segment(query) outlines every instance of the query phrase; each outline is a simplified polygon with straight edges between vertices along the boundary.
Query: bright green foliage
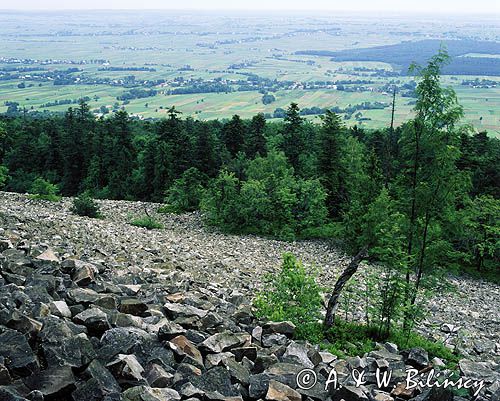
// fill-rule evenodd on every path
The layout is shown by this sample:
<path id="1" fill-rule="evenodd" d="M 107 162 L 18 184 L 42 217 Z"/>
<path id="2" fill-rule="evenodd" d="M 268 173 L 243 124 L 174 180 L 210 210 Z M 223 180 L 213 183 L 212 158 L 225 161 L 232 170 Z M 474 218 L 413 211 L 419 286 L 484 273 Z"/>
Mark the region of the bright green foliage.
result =
<path id="1" fill-rule="evenodd" d="M 221 227 L 229 231 L 237 231 L 241 228 L 240 223 L 239 203 L 240 199 L 239 186 L 239 181 L 233 174 L 223 170 L 210 184 L 201 202 L 201 208 L 204 213 L 205 220 L 209 224 Z"/>
<path id="2" fill-rule="evenodd" d="M 348 137 L 345 141 L 341 163 L 345 183 L 343 192 L 342 219 L 344 229 L 343 234 L 348 250 L 355 251 L 367 245 L 364 241 L 363 234 L 365 230 L 364 223 L 365 215 L 369 206 L 378 195 L 381 189 L 381 184 L 377 175 L 368 170 L 369 166 L 364 145 L 357 139 L 353 137 Z"/>
<path id="3" fill-rule="evenodd" d="M 192 167 L 184 172 L 180 178 L 174 181 L 173 185 L 167 190 L 165 201 L 166 205 L 162 210 L 175 213 L 188 212 L 197 210 L 204 192 L 204 186 L 207 181 L 207 177 L 194 167 Z"/>
<path id="4" fill-rule="evenodd" d="M 99 210 L 99 206 L 88 191 L 86 191 L 73 200 L 73 204 L 71 208 L 72 212 L 80 216 L 85 216 L 93 218 L 96 218 L 100 216 Z"/>
<path id="5" fill-rule="evenodd" d="M 146 215 L 132 220 L 130 224 L 134 226 L 145 228 L 149 230 L 156 229 L 162 229 L 163 225 L 155 220 L 153 217 Z"/>
<path id="6" fill-rule="evenodd" d="M 388 336 L 394 326 L 398 326 L 403 315 L 404 297 L 406 293 L 406 284 L 404 280 L 404 275 L 407 270 L 407 262 L 405 244 L 405 236 L 402 228 L 404 216 L 395 211 L 395 204 L 389 195 L 387 190 L 383 189 L 381 193 L 369 207 L 364 218 L 362 241 L 369 246 L 370 255 L 378 261 L 376 279 L 372 281 L 372 286 L 369 293 L 370 305 L 368 309 L 369 323 L 375 326 L 380 337 Z"/>
<path id="7" fill-rule="evenodd" d="M 408 265 L 406 276 L 407 293 L 406 300 L 409 308 L 414 308 L 422 283 L 422 279 L 428 272 L 437 270 L 445 262 L 452 245 L 443 236 L 443 227 L 467 192 L 467 177 L 456 167 L 460 154 L 459 144 L 460 132 L 456 127 L 462 115 L 462 108 L 458 105 L 455 93 L 450 89 L 441 88 L 439 71 L 448 58 L 446 52 L 442 51 L 433 57 L 425 68 L 420 69 L 420 81 L 416 87 L 417 99 L 415 109 L 416 115 L 415 119 L 406 124 L 402 132 L 402 156 L 406 167 L 395 184 L 401 212 L 405 217 L 406 244 Z M 407 311 L 407 323 L 411 320 L 412 313 Z"/>
<path id="8" fill-rule="evenodd" d="M 320 318 L 320 313 L 322 306 L 321 289 L 315 280 L 316 276 L 311 272 L 307 271 L 305 267 L 292 254 L 286 253 L 283 256 L 283 260 L 281 271 L 276 274 L 267 276 L 267 281 L 263 290 L 259 292 L 254 302 L 254 304 L 257 309 L 257 316 L 266 318 L 273 321 L 283 321 L 287 320 L 293 322 L 297 327 L 296 334 L 299 339 L 311 339 L 311 336 L 317 336 L 322 332 L 315 329 L 317 323 Z M 318 337 L 311 340 L 318 340 Z"/>
<path id="9" fill-rule="evenodd" d="M 489 258 L 498 260 L 500 249 L 500 201 L 488 195 L 483 195 L 475 198 L 462 212 L 464 216 L 465 220 L 464 241 L 466 245 L 466 250 L 465 257 L 467 262 L 475 265 L 478 271 L 483 270 L 485 261 Z"/>
<path id="10" fill-rule="evenodd" d="M 333 327 L 326 332 L 324 336 L 327 341 L 322 343 L 322 347 L 328 350 L 333 354 L 343 358 L 347 356 L 361 356 L 377 348 L 377 342 L 384 341 L 388 341 L 397 345 L 400 350 L 418 347 L 425 349 L 429 354 L 430 358 L 438 357 L 446 361 L 449 368 L 455 368 L 461 356 L 456 354 L 451 351 L 443 344 L 439 342 L 434 342 L 414 333 L 408 334 L 402 331 L 396 330 L 388 336 L 379 337 L 377 327 L 338 320 Z"/>
<path id="11" fill-rule="evenodd" d="M 276 236 L 283 239 L 292 239 L 308 228 L 321 226 L 325 223 L 327 212 L 324 203 L 326 195 L 318 180 L 306 180 L 295 177 L 283 153 L 272 151 L 265 157 L 258 157 L 249 163 L 245 171 L 246 180 L 240 180 L 232 174 L 223 172 L 215 179 L 204 197 L 203 208 L 208 223 L 217 225 L 229 231 L 238 232 L 250 232 Z"/>
<path id="12" fill-rule="evenodd" d="M 53 184 L 46 180 L 38 176 L 33 182 L 30 191 L 34 199 L 40 199 L 52 201 L 56 201 L 60 200 L 60 196 L 58 195 L 59 189 L 57 185 Z"/>

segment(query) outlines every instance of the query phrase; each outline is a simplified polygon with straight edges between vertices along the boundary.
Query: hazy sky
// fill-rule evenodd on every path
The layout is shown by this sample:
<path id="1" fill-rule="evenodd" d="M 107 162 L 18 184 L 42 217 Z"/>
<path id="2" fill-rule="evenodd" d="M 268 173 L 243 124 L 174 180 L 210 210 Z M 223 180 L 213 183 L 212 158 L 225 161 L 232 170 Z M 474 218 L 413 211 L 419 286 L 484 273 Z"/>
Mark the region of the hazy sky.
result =
<path id="1" fill-rule="evenodd" d="M 0 9 L 21 9 L 25 10 L 56 9 L 198 9 L 202 10 L 219 9 L 292 10 L 313 10 L 364 11 L 376 10 L 381 11 L 430 12 L 477 13 L 500 14 L 500 0 L 353 0 L 349 1 L 341 0 L 212 0 L 14 0 L 0 0 Z"/>

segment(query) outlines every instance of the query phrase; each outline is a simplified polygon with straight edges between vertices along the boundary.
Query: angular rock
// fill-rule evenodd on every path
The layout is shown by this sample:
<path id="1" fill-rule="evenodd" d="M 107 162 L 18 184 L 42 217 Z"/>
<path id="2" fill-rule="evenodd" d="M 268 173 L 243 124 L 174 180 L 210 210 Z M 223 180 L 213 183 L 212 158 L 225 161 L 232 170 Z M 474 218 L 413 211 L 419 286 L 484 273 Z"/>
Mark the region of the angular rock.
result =
<path id="1" fill-rule="evenodd" d="M 239 362 L 245 357 L 252 361 L 255 361 L 257 357 L 257 348 L 252 346 L 247 346 L 249 347 L 241 347 L 230 349 L 230 352 L 235 355 L 235 359 Z"/>
<path id="2" fill-rule="evenodd" d="M 200 344 L 200 348 L 207 352 L 218 353 L 223 352 L 242 345 L 246 340 L 241 336 L 236 335 L 230 332 L 226 331 L 227 332 L 218 333 L 208 338 Z"/>
<path id="3" fill-rule="evenodd" d="M 192 358 L 203 367 L 203 360 L 202 356 L 200 352 L 195 345 L 184 336 L 180 335 L 175 337 L 168 342 L 173 345 L 172 349 L 180 355 L 187 355 Z"/>
<path id="4" fill-rule="evenodd" d="M 84 287 L 95 281 L 94 271 L 94 267 L 87 263 L 81 263 L 76 265 L 73 272 L 72 276 L 72 280 L 79 286 Z"/>
<path id="5" fill-rule="evenodd" d="M 265 399 L 271 401 L 301 401 L 301 396 L 299 393 L 288 386 L 272 379 L 269 383 L 268 390 Z"/>
<path id="6" fill-rule="evenodd" d="M 67 298 L 72 304 L 76 303 L 77 304 L 81 303 L 86 304 L 92 304 L 96 303 L 96 302 L 105 295 L 100 294 L 93 290 L 88 288 L 73 288 L 68 291 Z"/>
<path id="7" fill-rule="evenodd" d="M 85 366 L 96 357 L 96 353 L 94 347 L 85 333 L 74 334 L 70 331 L 71 334 L 64 336 L 52 337 L 50 342 L 46 340 L 43 341 L 42 346 L 44 352 L 44 356 L 48 366 L 69 366 L 79 368 Z M 44 326 L 43 334 L 45 339 L 46 337 L 45 328 Z"/>
<path id="8" fill-rule="evenodd" d="M 208 338 L 209 336 L 201 332 L 193 329 L 189 329 L 185 332 L 185 336 L 191 341 L 196 344 L 200 344 Z"/>
<path id="9" fill-rule="evenodd" d="M 271 333 L 279 334 L 283 334 L 291 338 L 295 332 L 296 326 L 292 322 L 286 321 L 281 322 L 269 322 L 265 324 L 262 328 L 263 330 L 263 334 L 273 334 Z"/>
<path id="10" fill-rule="evenodd" d="M 192 318 L 190 317 L 198 318 L 202 318 L 206 316 L 208 312 L 204 310 L 188 305 L 181 304 L 175 303 L 165 303 L 164 307 L 168 316 L 174 319 L 181 317 L 182 318 Z"/>
<path id="11" fill-rule="evenodd" d="M 3 363 L 3 360 L 0 364 L 0 386 L 7 385 L 11 383 L 12 381 L 12 379 L 9 372 L 7 368 Z"/>
<path id="12" fill-rule="evenodd" d="M 106 367 L 113 375 L 120 384 L 138 384 L 144 381 L 142 374 L 143 374 L 144 370 L 143 368 L 135 356 L 136 355 L 131 355 L 119 354 L 116 359 L 107 364 Z"/>
<path id="13" fill-rule="evenodd" d="M 476 362 L 464 359 L 459 361 L 460 372 L 461 370 L 462 375 L 468 378 L 476 380 L 484 380 L 488 383 L 492 383 L 500 379 L 500 373 L 495 372 L 491 368 L 487 363 L 481 362 Z"/>
<path id="14" fill-rule="evenodd" d="M 67 304 L 64 300 L 60 301 L 54 301 L 49 305 L 51 313 L 55 316 L 69 318 L 73 317 L 72 316 L 71 312 Z"/>
<path id="15" fill-rule="evenodd" d="M 368 353 L 368 356 L 377 359 L 384 359 L 390 362 L 393 361 L 402 361 L 403 359 L 402 355 L 396 354 L 398 353 L 393 353 L 389 351 L 385 348 L 382 349 L 373 351 L 372 351 Z"/>
<path id="16" fill-rule="evenodd" d="M 201 326 L 206 329 L 211 328 L 222 325 L 224 323 L 224 319 L 219 315 L 215 313 L 211 312 L 208 312 L 200 321 Z"/>
<path id="17" fill-rule="evenodd" d="M 177 367 L 174 377 L 174 383 L 173 387 L 177 389 L 185 383 L 189 382 L 195 377 L 201 376 L 202 372 L 201 369 L 191 364 L 182 362 Z"/>
<path id="18" fill-rule="evenodd" d="M 207 393 L 212 392 L 217 392 L 226 397 L 238 396 L 239 394 L 232 385 L 230 374 L 227 369 L 221 366 L 218 366 L 208 370 L 199 376 L 193 376 L 190 381 L 196 387 Z"/>
<path id="19" fill-rule="evenodd" d="M 141 344 L 145 344 L 154 340 L 154 336 L 139 328 L 127 327 L 120 327 L 111 329 L 105 332 L 101 339 L 101 348 L 99 349 L 98 358 L 105 363 L 107 363 L 114 359 L 118 354 L 126 354 L 133 353 L 133 349 L 138 347 Z"/>
<path id="20" fill-rule="evenodd" d="M 424 391 L 423 393 L 416 397 L 411 400 L 413 401 L 454 401 L 454 397 L 453 393 L 450 389 L 438 388 L 433 387 L 432 389 Z"/>
<path id="21" fill-rule="evenodd" d="M 327 365 L 333 362 L 337 359 L 337 356 L 330 353 L 330 352 L 323 351 L 318 353 L 320 354 L 323 363 L 327 364 Z"/>
<path id="22" fill-rule="evenodd" d="M 112 310 L 117 309 L 117 300 L 115 296 L 110 294 L 99 294 L 99 298 L 94 302 L 95 306 L 98 306 L 107 309 Z"/>
<path id="23" fill-rule="evenodd" d="M 181 326 L 173 322 L 164 319 L 161 321 L 161 325 L 157 331 L 158 335 L 158 339 L 161 341 L 166 341 L 171 339 L 179 335 L 182 335 L 186 333 L 186 330 Z"/>
<path id="24" fill-rule="evenodd" d="M 432 365 L 437 368 L 442 368 L 446 366 L 446 365 L 443 361 L 443 360 L 437 357 L 436 357 L 432 359 Z"/>
<path id="25" fill-rule="evenodd" d="M 205 367 L 208 369 L 219 365 L 224 361 L 228 359 L 234 359 L 234 355 L 232 353 L 228 352 L 221 352 L 223 353 L 209 354 L 207 355 L 205 359 Z"/>
<path id="26" fill-rule="evenodd" d="M 406 363 L 420 370 L 428 366 L 429 364 L 429 357 L 427 351 L 421 348 L 417 347 L 413 348 L 409 351 L 408 356 L 406 359 Z"/>
<path id="27" fill-rule="evenodd" d="M 49 248 L 35 258 L 36 260 L 52 262 L 60 262 L 59 258 L 57 257 L 52 249 Z"/>
<path id="28" fill-rule="evenodd" d="M 5 357 L 5 365 L 12 375 L 27 376 L 38 371 L 39 369 L 39 364 L 35 355 L 24 336 L 16 331 L 9 329 L 5 329 L 5 331 L 0 334 L 0 356 Z"/>
<path id="29" fill-rule="evenodd" d="M 152 388 L 145 386 L 137 386 L 128 389 L 122 393 L 122 400 L 125 401 L 180 401 L 181 398 L 178 392 L 173 389 L 165 388 Z"/>
<path id="30" fill-rule="evenodd" d="M 296 382 L 297 374 L 304 368 L 300 365 L 293 364 L 287 363 L 277 363 L 272 365 L 264 371 L 270 378 L 285 384 L 293 388 L 297 386 Z"/>
<path id="31" fill-rule="evenodd" d="M 31 390 L 38 390 L 46 397 L 56 397 L 54 396 L 62 397 L 71 393 L 74 389 L 74 385 L 75 379 L 71 367 L 67 366 L 61 366 L 57 367 L 51 367 L 45 370 L 33 374 L 23 380 L 24 384 Z"/>
<path id="32" fill-rule="evenodd" d="M 309 358 L 308 355 L 308 349 L 304 345 L 296 343 L 297 342 L 292 341 L 287 347 L 285 352 L 282 357 L 284 361 L 288 361 L 292 363 L 296 363 L 301 364 L 305 368 L 311 369 L 315 366 Z"/>
<path id="33" fill-rule="evenodd" d="M 0 400 L 3 401 L 28 401 L 27 399 L 23 397 L 16 391 L 12 388 L 4 386 L 0 386 Z"/>
<path id="34" fill-rule="evenodd" d="M 394 398 L 390 396 L 390 394 L 378 391 L 376 391 L 374 397 L 373 396 L 374 401 L 394 401 Z"/>
<path id="35" fill-rule="evenodd" d="M 146 379 L 151 387 L 163 388 L 172 386 L 174 375 L 168 372 L 161 366 L 157 364 L 153 364 L 147 371 L 146 376 L 145 374 Z"/>
<path id="36" fill-rule="evenodd" d="M 275 346 L 279 346 L 284 345 L 288 342 L 288 338 L 283 334 L 270 334 L 266 335 L 262 335 L 262 345 L 265 347 L 269 348 Z"/>
<path id="37" fill-rule="evenodd" d="M 101 336 L 107 330 L 111 329 L 107 314 L 101 310 L 97 308 L 90 308 L 76 315 L 73 319 L 75 323 L 84 325 L 88 330 L 91 335 L 97 336 Z"/>
<path id="38" fill-rule="evenodd" d="M 263 331 L 262 327 L 258 326 L 253 329 L 251 334 L 253 339 L 254 339 L 259 343 L 261 342 L 262 338 Z"/>
<path id="39" fill-rule="evenodd" d="M 254 368 L 254 372 L 257 373 L 261 373 L 274 364 L 278 362 L 277 356 L 273 355 L 267 355 L 262 353 L 258 353 L 258 355 L 255 361 Z"/>
<path id="40" fill-rule="evenodd" d="M 228 358 L 224 360 L 223 359 L 222 363 L 228 370 L 231 376 L 231 381 L 237 383 L 241 383 L 245 387 L 249 385 L 250 372 L 243 364 L 239 363 L 233 358 Z"/>
<path id="41" fill-rule="evenodd" d="M 136 316 L 145 316 L 146 311 L 148 310 L 148 305 L 143 302 L 137 298 L 128 298 L 126 299 L 122 299 L 120 303 L 119 311 L 123 313 L 130 314 Z"/>
<path id="42" fill-rule="evenodd" d="M 188 382 L 183 384 L 180 389 L 179 392 L 182 398 L 187 398 L 189 399 L 193 397 L 202 398 L 203 398 L 206 394 L 203 390 L 199 389 L 193 385 L 194 384 Z"/>
<path id="43" fill-rule="evenodd" d="M 116 396 L 121 393 L 121 389 L 118 383 L 112 374 L 98 361 L 95 360 L 90 363 L 85 372 L 85 376 L 90 378 L 83 386 L 78 388 L 73 394 L 74 400 L 83 400 L 90 399 L 88 400 L 102 399 L 108 396 Z"/>
<path id="44" fill-rule="evenodd" d="M 413 397 L 414 397 L 416 390 L 415 388 L 407 388 L 406 384 L 405 382 L 401 382 L 391 391 L 391 395 L 397 397 L 405 399 L 409 399 Z"/>
<path id="45" fill-rule="evenodd" d="M 20 315 L 17 313 L 15 313 L 11 321 L 7 325 L 8 327 L 13 329 L 19 332 L 24 334 L 32 340 L 36 338 L 38 334 L 41 330 L 43 325 L 42 323 L 36 320 L 24 315 Z"/>
<path id="46" fill-rule="evenodd" d="M 337 390 L 332 390 L 332 401 L 368 401 L 369 399 L 367 395 L 363 392 L 362 388 L 355 387 L 351 386 L 344 386 Z"/>

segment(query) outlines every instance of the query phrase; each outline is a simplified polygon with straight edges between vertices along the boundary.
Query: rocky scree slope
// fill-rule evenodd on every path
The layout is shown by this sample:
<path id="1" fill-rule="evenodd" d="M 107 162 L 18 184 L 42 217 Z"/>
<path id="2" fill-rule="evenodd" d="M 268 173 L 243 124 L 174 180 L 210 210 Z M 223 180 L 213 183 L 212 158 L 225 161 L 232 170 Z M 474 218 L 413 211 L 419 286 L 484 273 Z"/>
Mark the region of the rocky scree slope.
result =
<path id="1" fill-rule="evenodd" d="M 207 232 L 191 217 L 168 217 L 165 222 L 167 229 L 157 233 L 153 242 L 146 241 L 152 233 L 126 225 L 130 210 L 140 211 L 145 205 L 120 202 L 103 202 L 106 213 L 114 216 L 112 221 L 96 221 L 72 216 L 67 212 L 68 203 L 50 204 L 30 201 L 21 195 L 2 194 L 0 248 L 0 400 L 229 400 L 309 401 L 340 400 L 443 400 L 454 399 L 449 392 L 430 390 L 407 392 L 400 386 L 392 389 L 402 379 L 405 367 L 425 368 L 434 364 L 438 369 L 441 361 L 430 361 L 424 350 L 416 349 L 399 352 L 392 344 L 380 345 L 379 349 L 361 358 L 342 360 L 309 344 L 292 340 L 294 328 L 290 323 L 269 323 L 256 320 L 249 304 L 249 290 L 253 288 L 251 267 L 242 262 L 233 270 L 224 268 L 223 260 L 230 265 L 231 240 L 235 246 L 233 253 L 245 255 L 237 237 L 228 236 L 226 248 L 200 250 L 197 256 L 181 257 L 178 265 L 169 253 L 183 254 L 185 247 L 196 255 L 199 235 L 211 237 L 206 243 L 226 241 L 221 234 Z M 463 361 L 459 364 L 464 375 L 486 379 L 488 388 L 480 399 L 497 399 L 500 394 L 498 368 L 494 362 Z M 280 247 L 297 247 L 306 253 L 317 247 L 329 248 L 324 243 L 286 244 L 270 241 L 276 253 L 276 262 L 270 263 L 274 254 L 261 255 L 271 270 L 279 261 Z M 309 391 L 297 387 L 296 374 L 305 367 L 315 370 L 319 383 Z M 377 366 L 395 371 L 391 388 L 376 389 L 373 373 Z M 324 382 L 334 367 L 345 387 L 337 391 L 324 391 Z M 363 369 L 369 372 L 366 386 L 352 387 L 351 369 Z M 216 280 L 207 269 L 205 258 L 209 253 L 217 255 L 210 268 L 219 270 Z M 267 241 L 246 236 L 243 241 L 256 244 L 252 252 Z M 178 246 L 162 252 L 169 240 Z M 74 235 L 82 235 L 79 242 Z"/>

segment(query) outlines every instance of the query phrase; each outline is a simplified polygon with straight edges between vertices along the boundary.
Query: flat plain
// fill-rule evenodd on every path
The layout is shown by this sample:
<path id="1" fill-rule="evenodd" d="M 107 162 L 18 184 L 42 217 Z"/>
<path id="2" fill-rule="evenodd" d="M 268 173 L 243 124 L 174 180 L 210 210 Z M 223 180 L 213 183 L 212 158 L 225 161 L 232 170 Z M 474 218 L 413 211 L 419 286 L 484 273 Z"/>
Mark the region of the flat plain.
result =
<path id="1" fill-rule="evenodd" d="M 500 23 L 491 17 L 451 18 L 424 16 L 417 17 L 334 14 L 330 15 L 259 13 L 252 14 L 149 11 L 139 12 L 81 12 L 77 15 L 61 12 L 0 12 L 0 112 L 6 112 L 12 104 L 20 110 L 62 112 L 83 97 L 98 115 L 122 108 L 141 118 L 161 118 L 173 104 L 186 116 L 202 119 L 229 118 L 234 114 L 247 118 L 261 112 L 269 119 L 281 117 L 279 111 L 295 101 L 302 109 L 316 108 L 303 113 L 316 122 L 323 108 L 337 108 L 347 124 L 375 128 L 388 126 L 391 118 L 392 89 L 397 89 L 395 123 L 400 124 L 411 117 L 414 100 L 411 93 L 415 77 L 407 73 L 406 66 L 375 60 L 342 61 L 316 54 L 304 54 L 308 51 L 347 52 L 379 46 L 403 45 L 431 39 L 438 43 L 467 43 L 469 47 L 488 50 L 478 53 L 466 48 L 453 60 L 465 60 L 475 68 L 443 76 L 443 82 L 455 90 L 465 112 L 464 122 L 497 136 L 500 129 L 500 67 L 500 54 L 495 53 L 500 41 Z M 269 103 L 262 98 L 271 94 Z"/>

